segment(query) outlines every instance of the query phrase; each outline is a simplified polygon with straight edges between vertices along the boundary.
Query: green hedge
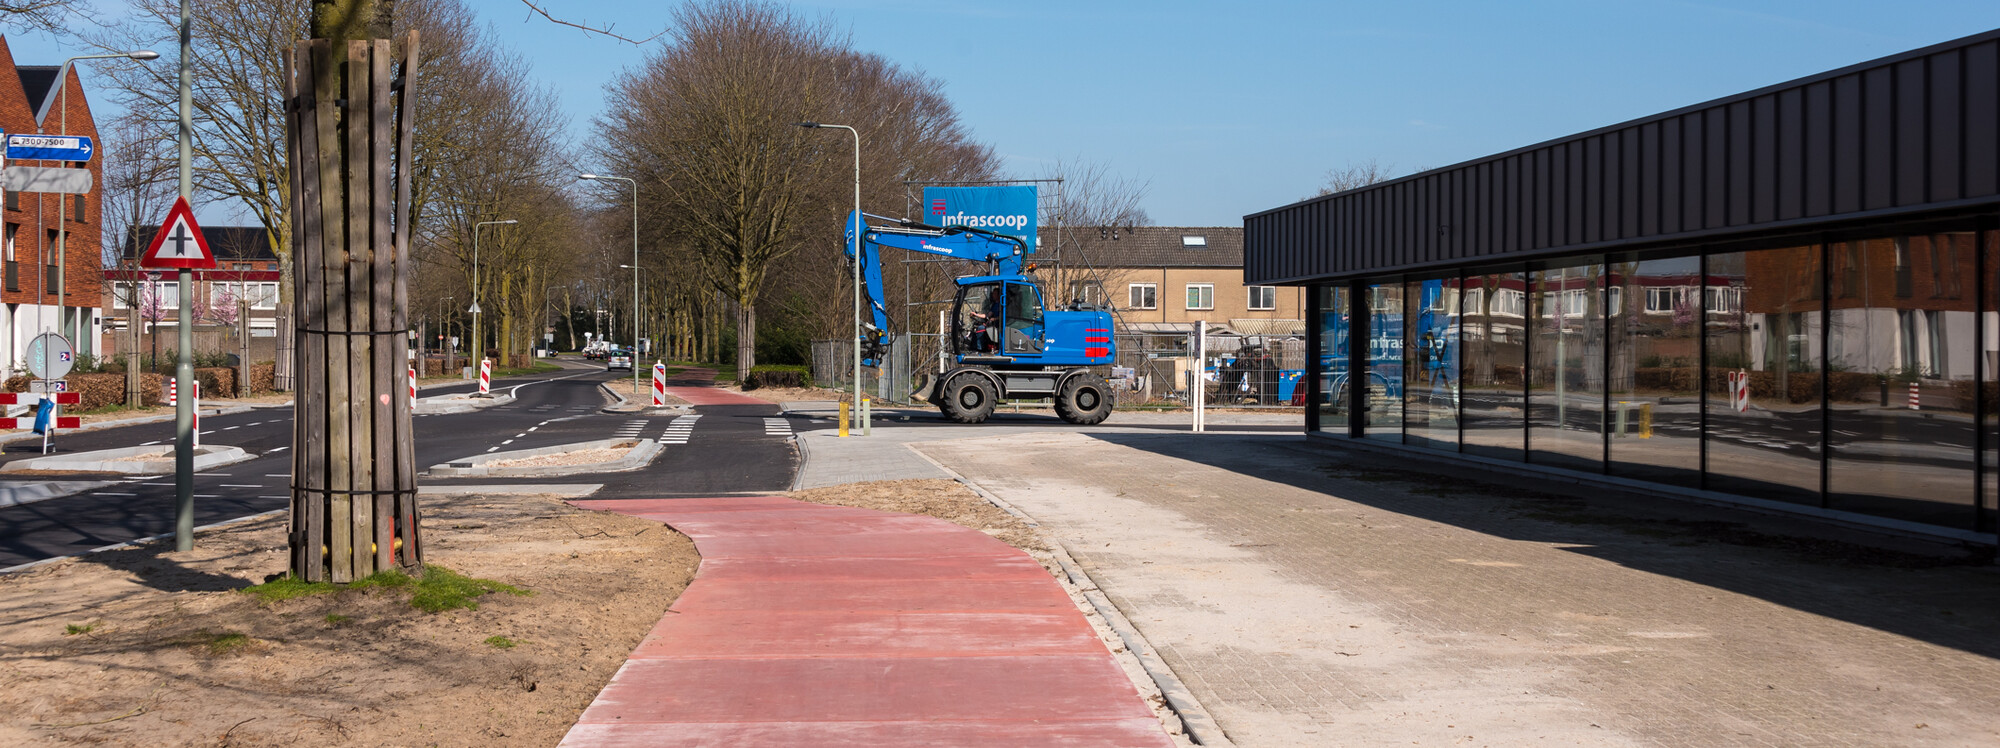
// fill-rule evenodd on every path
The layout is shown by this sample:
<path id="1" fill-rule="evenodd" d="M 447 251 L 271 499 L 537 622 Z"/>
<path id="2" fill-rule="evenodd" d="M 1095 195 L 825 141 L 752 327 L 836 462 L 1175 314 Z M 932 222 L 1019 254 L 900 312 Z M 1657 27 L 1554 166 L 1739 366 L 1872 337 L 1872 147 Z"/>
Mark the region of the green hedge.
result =
<path id="1" fill-rule="evenodd" d="M 802 388 L 809 386 L 812 381 L 808 367 L 792 365 L 758 365 L 751 370 L 748 375 L 742 378 L 742 388 L 747 391 L 765 387 Z"/>

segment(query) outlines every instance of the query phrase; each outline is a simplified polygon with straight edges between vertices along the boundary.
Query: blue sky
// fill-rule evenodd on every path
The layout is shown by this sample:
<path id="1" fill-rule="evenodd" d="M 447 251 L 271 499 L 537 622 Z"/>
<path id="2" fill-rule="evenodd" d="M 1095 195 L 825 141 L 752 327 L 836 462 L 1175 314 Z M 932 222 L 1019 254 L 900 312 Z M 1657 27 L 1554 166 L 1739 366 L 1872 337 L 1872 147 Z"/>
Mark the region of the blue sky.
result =
<path id="1" fill-rule="evenodd" d="M 1373 158 L 1402 170 L 1440 166 L 2000 27 L 2000 2 L 1647 2 L 1556 0 L 1505 2 L 1208 2 L 881 0 L 823 0 L 790 4 L 806 16 L 826 18 L 852 37 L 855 46 L 940 79 L 975 137 L 996 147 L 1013 176 L 1036 176 L 1058 158 L 1096 162 L 1149 186 L 1144 208 L 1162 225 L 1236 225 L 1244 215 L 1309 196 L 1329 168 Z M 470 0 L 500 39 L 562 97 L 574 139 L 589 139 L 605 81 L 646 54 L 643 49 L 551 25 L 514 0 Z M 668 27 L 669 0 L 545 0 L 552 13 L 643 37 Z M 13 34 L 16 59 L 26 65 L 62 54 L 47 40 Z"/>

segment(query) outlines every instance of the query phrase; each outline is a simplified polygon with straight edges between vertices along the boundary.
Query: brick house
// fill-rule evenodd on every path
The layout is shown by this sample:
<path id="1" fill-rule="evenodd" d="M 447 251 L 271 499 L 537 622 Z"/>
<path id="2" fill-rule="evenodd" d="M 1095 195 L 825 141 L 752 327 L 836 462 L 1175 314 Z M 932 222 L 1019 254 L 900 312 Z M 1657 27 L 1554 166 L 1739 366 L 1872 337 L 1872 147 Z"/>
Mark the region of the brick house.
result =
<path id="1" fill-rule="evenodd" d="M 267 231 L 262 226 L 210 226 L 201 230 L 217 260 L 217 269 L 192 271 L 191 306 L 196 315 L 196 351 L 235 352 L 236 344 L 222 339 L 232 337 L 239 300 L 249 301 L 249 321 L 253 360 L 269 360 L 274 356 L 280 276 L 278 260 L 269 243 Z M 161 350 L 177 347 L 179 294 L 175 271 L 150 271 L 134 268 L 134 259 L 151 241 L 158 227 L 142 227 L 124 243 L 121 266 L 103 271 L 103 289 L 100 304 L 102 323 L 102 350 L 117 354 L 136 341 L 142 354 L 151 354 L 156 334 Z M 133 338 L 131 324 L 139 324 L 139 338 Z"/>
<path id="2" fill-rule="evenodd" d="M 1066 229 L 1065 241 L 1087 260 L 1083 264 L 1066 258 L 1064 288 L 1053 290 L 1063 302 L 1075 299 L 1112 306 L 1123 332 L 1192 332 L 1195 321 L 1208 320 L 1213 333 L 1218 326 L 1236 334 L 1258 336 L 1304 336 L 1304 294 L 1296 287 L 1246 285 L 1243 270 L 1243 229 L 1239 227 L 1173 227 L 1145 226 L 1096 229 Z"/>
<path id="3" fill-rule="evenodd" d="M 4 279 L 0 284 L 0 321 L 8 332 L 0 341 L 0 364 L 10 373 L 24 368 L 28 343 L 39 333 L 62 330 L 81 353 L 96 353 L 100 323 L 96 310 L 101 292 L 100 196 L 94 191 L 81 196 L 7 191 L 1 200 L 0 221 L 4 221 Z M 0 37 L 0 69 L 13 70 L 15 76 L 0 75 L 0 129 L 8 133 L 37 133 L 99 136 L 75 66 L 59 81 L 61 65 L 17 65 L 4 37 Z M 88 168 L 97 184 L 103 183 L 100 161 L 83 162 L 9 162 L 10 166 Z"/>

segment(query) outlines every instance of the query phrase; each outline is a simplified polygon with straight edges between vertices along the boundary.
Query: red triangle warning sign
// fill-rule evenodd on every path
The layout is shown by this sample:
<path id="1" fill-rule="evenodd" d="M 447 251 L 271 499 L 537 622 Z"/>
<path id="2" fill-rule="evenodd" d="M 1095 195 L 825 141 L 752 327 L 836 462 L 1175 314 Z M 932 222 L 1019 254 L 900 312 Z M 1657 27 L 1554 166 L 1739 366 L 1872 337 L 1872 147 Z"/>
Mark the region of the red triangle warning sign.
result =
<path id="1" fill-rule="evenodd" d="M 203 236 L 186 199 L 182 197 L 177 199 L 164 222 L 139 260 L 140 268 L 214 269 L 218 266 L 216 259 Z"/>

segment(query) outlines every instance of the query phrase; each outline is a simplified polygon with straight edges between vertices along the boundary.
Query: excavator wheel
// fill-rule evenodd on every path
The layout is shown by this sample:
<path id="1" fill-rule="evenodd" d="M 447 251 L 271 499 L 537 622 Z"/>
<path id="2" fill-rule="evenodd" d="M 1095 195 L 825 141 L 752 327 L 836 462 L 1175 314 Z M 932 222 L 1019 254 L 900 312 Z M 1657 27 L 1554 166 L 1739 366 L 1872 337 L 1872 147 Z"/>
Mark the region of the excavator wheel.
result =
<path id="1" fill-rule="evenodd" d="M 1063 382 L 1056 394 L 1054 406 L 1057 415 L 1067 422 L 1082 425 L 1092 425 L 1100 423 L 1108 418 L 1114 406 L 1114 394 L 1106 381 L 1096 373 L 1084 372 L 1070 377 Z"/>
<path id="2" fill-rule="evenodd" d="M 987 419 L 994 410 L 997 400 L 997 393 L 990 379 L 980 374 L 967 371 L 950 377 L 938 394 L 937 401 L 943 414 L 956 423 L 977 424 Z"/>

